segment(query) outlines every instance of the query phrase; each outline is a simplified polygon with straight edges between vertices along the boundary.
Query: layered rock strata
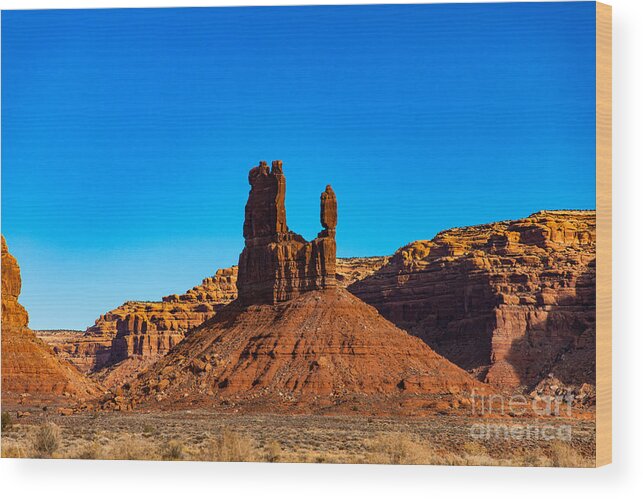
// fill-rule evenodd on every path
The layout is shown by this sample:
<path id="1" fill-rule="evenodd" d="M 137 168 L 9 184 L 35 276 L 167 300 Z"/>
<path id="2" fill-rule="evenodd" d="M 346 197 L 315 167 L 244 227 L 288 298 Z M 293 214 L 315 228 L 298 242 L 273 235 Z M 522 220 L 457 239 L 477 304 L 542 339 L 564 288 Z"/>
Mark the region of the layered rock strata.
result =
<path id="1" fill-rule="evenodd" d="M 350 291 L 379 310 L 386 318 L 422 339 L 440 354 L 489 383 L 508 388 L 532 388 L 545 379 L 559 375 L 572 393 L 585 383 L 593 384 L 595 373 L 595 211 L 542 211 L 520 220 L 447 230 L 428 241 L 417 241 L 399 249 L 388 263 L 370 276 L 349 286 Z"/>

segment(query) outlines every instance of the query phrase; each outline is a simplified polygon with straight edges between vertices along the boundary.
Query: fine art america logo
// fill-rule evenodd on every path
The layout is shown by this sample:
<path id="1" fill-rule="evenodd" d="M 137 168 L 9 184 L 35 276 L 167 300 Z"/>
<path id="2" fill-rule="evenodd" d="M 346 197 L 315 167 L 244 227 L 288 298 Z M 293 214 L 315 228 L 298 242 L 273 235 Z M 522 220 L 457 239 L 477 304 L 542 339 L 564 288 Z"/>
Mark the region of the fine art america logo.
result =
<path id="1" fill-rule="evenodd" d="M 548 418 L 571 417 L 573 396 L 546 396 L 530 399 L 523 395 L 506 396 L 497 394 L 491 395 L 477 394 L 474 389 L 471 396 L 471 410 L 473 416 L 484 417 L 501 417 L 506 416 L 528 418 Z M 546 420 L 541 422 L 518 424 L 508 424 L 499 422 L 489 423 L 478 423 L 470 426 L 469 433 L 471 438 L 481 440 L 501 439 L 508 440 L 555 440 L 570 441 L 572 437 L 571 424 L 554 424 Z"/>

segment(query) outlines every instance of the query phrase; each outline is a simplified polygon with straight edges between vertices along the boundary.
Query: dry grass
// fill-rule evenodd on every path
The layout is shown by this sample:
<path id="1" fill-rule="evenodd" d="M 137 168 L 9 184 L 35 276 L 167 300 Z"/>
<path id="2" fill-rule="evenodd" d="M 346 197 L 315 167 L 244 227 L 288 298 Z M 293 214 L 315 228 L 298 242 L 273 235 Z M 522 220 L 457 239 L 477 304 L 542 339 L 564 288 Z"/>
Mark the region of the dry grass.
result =
<path id="1" fill-rule="evenodd" d="M 185 459 L 185 450 L 184 446 L 180 441 L 176 440 L 171 440 L 163 445 L 161 451 L 161 459 L 166 460 L 172 461 L 183 460 Z"/>
<path id="2" fill-rule="evenodd" d="M 265 460 L 270 463 L 279 462 L 283 458 L 281 445 L 277 441 L 273 440 L 266 445 L 265 452 Z"/>
<path id="3" fill-rule="evenodd" d="M 225 428 L 220 434 L 214 438 L 210 438 L 206 443 L 201 454 L 202 460 L 211 461 L 234 462 L 243 462 L 260 461 L 255 442 L 250 438 Z"/>
<path id="4" fill-rule="evenodd" d="M 1 458 L 25 458 L 30 457 L 29 453 L 26 447 L 19 443 L 15 444 L 13 443 L 7 444 L 3 443 L 2 446 Z"/>
<path id="5" fill-rule="evenodd" d="M 105 459 L 105 456 L 103 454 L 103 449 L 98 441 L 95 440 L 82 445 L 77 454 L 71 456 L 76 459 Z"/>
<path id="6" fill-rule="evenodd" d="M 47 422 L 36 428 L 32 436 L 31 445 L 33 453 L 30 457 L 41 458 L 49 458 L 54 457 L 54 453 L 58 450 L 61 444 L 61 430 L 55 423 Z"/>
<path id="7" fill-rule="evenodd" d="M 550 453 L 551 451 L 551 466 L 558 467 L 589 467 L 594 465 L 586 459 L 569 444 L 561 441 L 556 441 L 551 446 Z"/>
<path id="8" fill-rule="evenodd" d="M 462 452 L 438 450 L 430 442 L 399 434 L 384 434 L 371 441 L 366 461 L 370 463 L 411 465 L 418 464 L 462 466 L 462 465 L 479 466 L 508 465 L 509 463 L 501 459 L 494 459 L 489 456 L 485 448 L 477 442 L 466 442 Z"/>
<path id="9" fill-rule="evenodd" d="M 371 441 L 369 446 L 370 456 L 369 462 L 381 464 L 433 464 L 436 460 L 436 455 L 428 444 L 415 440 L 403 434 L 381 434 Z"/>
<path id="10" fill-rule="evenodd" d="M 148 441 L 132 435 L 128 435 L 124 438 L 120 439 L 113 445 L 105 445 L 103 453 L 107 459 L 120 460 L 156 460 L 160 459 L 158 450 L 154 444 Z"/>
<path id="11" fill-rule="evenodd" d="M 9 412 L 5 411 L 2 411 L 1 416 L 1 431 L 4 432 L 10 429 L 13 424 L 13 419 Z"/>
<path id="12" fill-rule="evenodd" d="M 356 417 L 236 416 L 183 413 L 174 417 L 167 414 L 109 414 L 63 417 L 45 416 L 31 420 L 19 419 L 9 431 L 3 432 L 2 457 L 43 457 L 87 459 L 134 460 L 168 460 L 339 463 L 424 464 L 496 466 L 593 466 L 593 427 L 578 427 L 572 442 L 533 440 L 518 442 L 500 439 L 476 440 L 469 437 L 469 421 L 444 418 L 413 421 Z"/>

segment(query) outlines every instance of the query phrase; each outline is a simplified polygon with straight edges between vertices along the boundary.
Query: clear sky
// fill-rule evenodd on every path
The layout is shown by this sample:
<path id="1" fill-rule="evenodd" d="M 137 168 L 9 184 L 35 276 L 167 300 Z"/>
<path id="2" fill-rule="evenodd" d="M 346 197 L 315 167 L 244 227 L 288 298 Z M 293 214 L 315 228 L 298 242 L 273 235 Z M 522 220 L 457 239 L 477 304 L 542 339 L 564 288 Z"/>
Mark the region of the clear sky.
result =
<path id="1" fill-rule="evenodd" d="M 85 328 L 104 312 L 129 299 L 157 299 L 166 294 L 185 291 L 219 268 L 236 263 L 242 245 L 243 208 L 248 194 L 247 171 L 261 160 L 283 159 L 287 182 L 287 215 L 290 228 L 312 239 L 319 229 L 319 196 L 327 183 L 333 184 L 339 202 L 338 256 L 390 254 L 409 241 L 432 238 L 440 229 L 527 216 L 540 209 L 595 208 L 595 3 L 573 3 L 473 4 L 397 6 L 25 11 L 2 12 L 2 230 L 23 271 L 23 302 L 30 314 L 32 328 Z"/>

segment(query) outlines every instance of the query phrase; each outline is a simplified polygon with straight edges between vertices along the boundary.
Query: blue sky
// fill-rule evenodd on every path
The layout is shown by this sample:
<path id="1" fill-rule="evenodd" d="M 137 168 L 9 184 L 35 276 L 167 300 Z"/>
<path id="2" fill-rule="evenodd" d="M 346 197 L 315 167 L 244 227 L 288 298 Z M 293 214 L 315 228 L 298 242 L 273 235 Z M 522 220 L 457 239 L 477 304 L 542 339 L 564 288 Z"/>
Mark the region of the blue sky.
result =
<path id="1" fill-rule="evenodd" d="M 23 271 L 23 302 L 30 314 L 32 328 L 86 328 L 101 314 L 128 299 L 152 299 L 188 289 L 218 268 L 236 263 L 242 245 L 243 208 L 248 195 L 247 170 L 262 160 L 283 159 L 287 182 L 287 214 L 290 228 L 312 239 L 319 229 L 319 196 L 327 183 L 333 184 L 339 203 L 338 256 L 390 254 L 409 241 L 429 238 L 450 227 L 523 217 L 541 209 L 595 208 L 595 87 L 594 2 L 570 3 L 474 4 L 395 6 L 24 11 L 2 12 L 2 230 Z"/>

